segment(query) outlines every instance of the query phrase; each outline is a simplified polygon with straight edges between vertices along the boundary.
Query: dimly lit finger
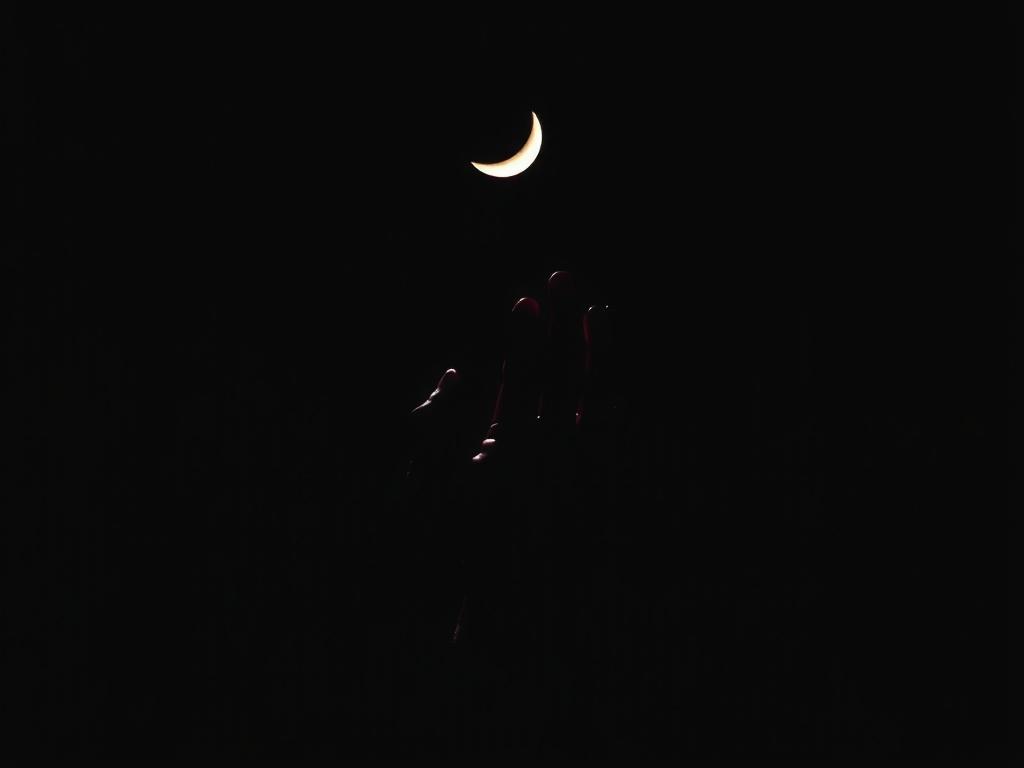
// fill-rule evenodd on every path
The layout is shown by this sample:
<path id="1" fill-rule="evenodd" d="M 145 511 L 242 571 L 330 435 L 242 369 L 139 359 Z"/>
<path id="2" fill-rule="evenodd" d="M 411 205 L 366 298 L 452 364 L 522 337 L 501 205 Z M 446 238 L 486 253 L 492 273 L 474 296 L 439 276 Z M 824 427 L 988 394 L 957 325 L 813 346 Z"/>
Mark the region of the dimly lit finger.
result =
<path id="1" fill-rule="evenodd" d="M 457 387 L 460 380 L 458 372 L 453 368 L 449 368 L 444 373 L 439 380 L 434 390 L 422 404 L 413 410 L 412 414 L 418 414 L 422 415 L 428 412 L 428 407 L 432 405 L 437 405 L 449 399 L 453 390 Z"/>
<path id="2" fill-rule="evenodd" d="M 508 350 L 502 373 L 502 381 L 496 401 L 492 419 L 492 426 L 481 447 L 481 452 L 473 459 L 479 463 L 492 453 L 498 439 L 512 439 L 531 426 L 536 417 L 539 397 L 539 368 L 541 328 L 539 304 L 532 298 L 524 297 L 517 302 L 512 311 Z"/>
<path id="3" fill-rule="evenodd" d="M 579 421 L 580 425 L 603 421 L 611 408 L 614 392 L 614 366 L 612 336 L 612 314 L 608 306 L 591 306 L 584 317 L 585 363 L 585 373 L 584 392 L 580 406 Z"/>
<path id="4" fill-rule="evenodd" d="M 411 412 L 409 420 L 412 442 L 411 448 L 415 455 L 429 448 L 430 443 L 439 439 L 439 433 L 447 427 L 452 427 L 452 406 L 460 380 L 459 373 L 453 368 L 449 368 L 441 376 L 435 388 L 423 403 L 418 406 Z"/>
<path id="5" fill-rule="evenodd" d="M 569 272 L 559 271 L 551 275 L 548 282 L 548 335 L 545 352 L 545 369 L 540 411 L 540 416 L 546 427 L 555 429 L 570 428 L 575 422 L 583 365 L 583 348 L 582 319 L 573 279 Z"/>

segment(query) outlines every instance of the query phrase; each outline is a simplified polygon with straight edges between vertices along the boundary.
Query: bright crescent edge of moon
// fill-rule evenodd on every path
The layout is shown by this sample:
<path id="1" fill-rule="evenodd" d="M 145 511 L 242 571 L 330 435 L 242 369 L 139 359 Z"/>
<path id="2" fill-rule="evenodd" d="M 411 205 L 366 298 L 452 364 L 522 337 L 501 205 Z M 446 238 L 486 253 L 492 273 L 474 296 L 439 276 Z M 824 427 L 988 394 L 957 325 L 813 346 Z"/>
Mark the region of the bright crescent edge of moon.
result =
<path id="1" fill-rule="evenodd" d="M 532 128 L 529 136 L 520 150 L 506 160 L 489 164 L 471 162 L 472 166 L 484 174 L 494 177 L 504 178 L 513 176 L 523 172 L 534 162 L 540 151 L 542 139 L 541 125 L 536 113 L 532 112 Z"/>

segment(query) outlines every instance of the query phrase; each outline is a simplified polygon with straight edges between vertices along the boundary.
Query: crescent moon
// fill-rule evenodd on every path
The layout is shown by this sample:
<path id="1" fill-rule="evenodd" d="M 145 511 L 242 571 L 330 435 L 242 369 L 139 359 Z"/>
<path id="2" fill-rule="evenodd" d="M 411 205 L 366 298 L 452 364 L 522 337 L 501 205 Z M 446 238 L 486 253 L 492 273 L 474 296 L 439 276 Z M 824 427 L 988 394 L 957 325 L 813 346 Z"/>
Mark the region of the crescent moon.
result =
<path id="1" fill-rule="evenodd" d="M 535 161 L 540 151 L 542 139 L 541 125 L 536 113 L 531 112 L 532 118 L 532 128 L 529 136 L 520 150 L 506 160 L 489 164 L 471 162 L 472 166 L 484 174 L 494 177 L 504 178 L 513 176 L 523 172 Z"/>

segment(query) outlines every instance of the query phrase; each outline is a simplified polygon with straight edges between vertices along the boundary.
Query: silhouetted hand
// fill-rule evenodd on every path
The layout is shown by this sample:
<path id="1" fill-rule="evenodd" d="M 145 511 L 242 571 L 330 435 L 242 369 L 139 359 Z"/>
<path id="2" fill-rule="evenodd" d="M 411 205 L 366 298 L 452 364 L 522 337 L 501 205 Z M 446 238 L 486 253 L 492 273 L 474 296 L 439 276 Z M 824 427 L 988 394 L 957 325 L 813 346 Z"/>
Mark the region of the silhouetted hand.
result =
<path id="1" fill-rule="evenodd" d="M 512 669 L 570 655 L 579 638 L 572 635 L 593 603 L 590 591 L 596 537 L 603 535 L 602 503 L 609 491 L 616 419 L 609 310 L 593 306 L 584 312 L 570 273 L 557 271 L 549 278 L 545 304 L 524 296 L 513 307 L 502 375 L 490 426 L 474 453 L 459 435 L 466 416 L 460 410 L 460 377 L 453 368 L 445 372 L 431 396 L 412 413 L 414 451 L 407 479 L 407 508 L 424 551 L 418 552 L 421 624 L 435 639 L 473 647 L 498 665 Z"/>

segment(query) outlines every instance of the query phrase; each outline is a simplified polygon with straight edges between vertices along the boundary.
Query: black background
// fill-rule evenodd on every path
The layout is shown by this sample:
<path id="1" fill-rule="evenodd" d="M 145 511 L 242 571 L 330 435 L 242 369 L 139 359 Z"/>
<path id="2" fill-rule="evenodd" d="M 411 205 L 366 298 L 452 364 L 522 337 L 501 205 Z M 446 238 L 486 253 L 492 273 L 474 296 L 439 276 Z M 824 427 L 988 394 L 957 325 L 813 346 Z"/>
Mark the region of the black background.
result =
<path id="1" fill-rule="evenodd" d="M 3 11 L 3 272 L 0 278 L 4 333 L 4 751 L 114 756 L 281 755 L 399 755 L 418 751 L 394 725 L 415 662 L 384 626 L 369 621 L 386 510 L 403 469 L 403 420 L 449 365 L 470 382 L 483 432 L 499 371 L 507 312 L 518 296 L 539 293 L 553 269 L 572 269 L 589 301 L 613 304 L 621 321 L 633 494 L 621 499 L 622 631 L 636 636 L 616 720 L 602 731 L 601 750 L 714 757 L 999 755 L 1005 742 L 1005 522 L 1007 310 L 1014 274 L 1003 266 L 1011 212 L 1011 29 L 1006 19 L 818 5 L 754 9 L 732 5 L 656 16 L 614 8 L 560 17 L 510 6 L 461 15 L 390 8 L 375 14 L 267 9 L 31 13 L 16 6 Z M 544 124 L 544 148 L 532 169 L 508 181 L 483 177 L 467 163 L 504 158 L 523 142 L 532 109 Z"/>

